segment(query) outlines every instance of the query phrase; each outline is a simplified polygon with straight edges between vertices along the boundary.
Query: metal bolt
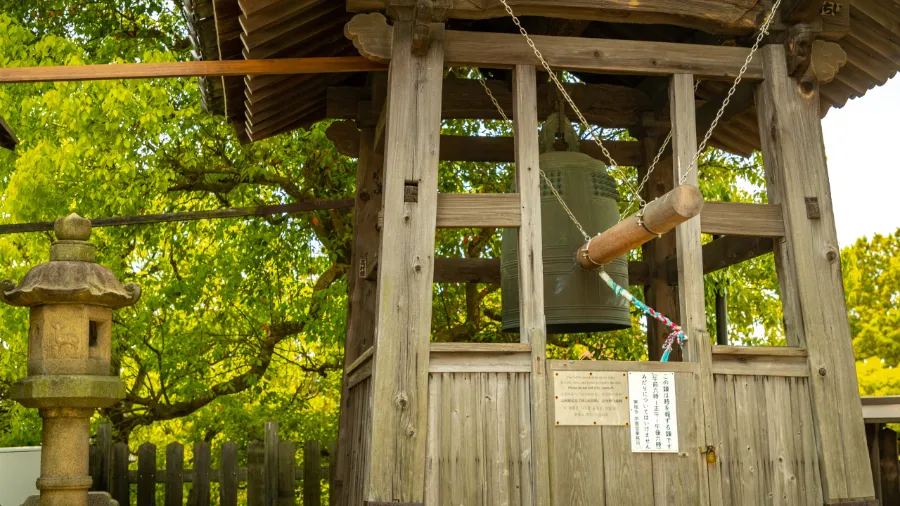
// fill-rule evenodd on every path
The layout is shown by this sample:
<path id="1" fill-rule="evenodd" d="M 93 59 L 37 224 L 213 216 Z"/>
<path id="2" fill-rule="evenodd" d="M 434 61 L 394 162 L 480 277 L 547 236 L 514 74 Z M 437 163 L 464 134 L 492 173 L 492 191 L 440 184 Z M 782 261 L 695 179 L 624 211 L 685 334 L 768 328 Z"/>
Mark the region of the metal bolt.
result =
<path id="1" fill-rule="evenodd" d="M 827 373 L 827 371 L 825 367 L 821 367 L 818 371 L 819 375 L 824 377 Z"/>

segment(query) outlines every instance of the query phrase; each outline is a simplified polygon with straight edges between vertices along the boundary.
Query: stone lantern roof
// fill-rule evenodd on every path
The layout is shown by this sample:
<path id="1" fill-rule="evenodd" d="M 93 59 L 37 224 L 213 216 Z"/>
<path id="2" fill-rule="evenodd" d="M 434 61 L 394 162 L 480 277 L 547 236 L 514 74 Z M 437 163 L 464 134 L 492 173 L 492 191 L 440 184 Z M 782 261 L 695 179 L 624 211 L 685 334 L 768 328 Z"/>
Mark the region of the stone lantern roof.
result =
<path id="1" fill-rule="evenodd" d="M 87 304 L 107 307 L 115 309 L 132 305 L 139 299 L 141 292 L 139 285 L 131 283 L 122 286 L 113 273 L 107 268 L 95 263 L 95 248 L 89 241 L 92 227 L 90 221 L 73 213 L 66 217 L 57 219 L 54 226 L 57 241 L 51 245 L 50 262 L 33 267 L 24 277 L 19 285 L 7 280 L 0 284 L 0 299 L 10 305 L 27 307 L 50 304 Z"/>

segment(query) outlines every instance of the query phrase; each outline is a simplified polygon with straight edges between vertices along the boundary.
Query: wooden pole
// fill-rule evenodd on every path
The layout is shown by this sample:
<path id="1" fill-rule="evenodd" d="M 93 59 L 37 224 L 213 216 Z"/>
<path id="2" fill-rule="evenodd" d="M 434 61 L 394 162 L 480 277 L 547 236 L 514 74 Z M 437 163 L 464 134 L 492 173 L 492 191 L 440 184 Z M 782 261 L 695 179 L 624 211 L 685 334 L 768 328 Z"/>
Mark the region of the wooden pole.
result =
<path id="1" fill-rule="evenodd" d="M 257 75 L 285 75 L 382 71 L 388 68 L 384 65 L 359 56 L 355 57 L 336 57 L 242 60 L 109 64 L 91 65 L 0 68 L 0 83 L 24 83 L 124 79 L 203 77 L 250 76 Z"/>
<path id="2" fill-rule="evenodd" d="M 352 208 L 355 202 L 350 199 L 307 202 L 279 205 L 267 205 L 254 207 L 158 214 L 91 219 L 91 223 L 94 228 L 117 226 L 138 225 L 157 223 L 178 222 L 242 217 L 265 216 L 320 210 Z M 53 230 L 54 222 L 34 222 L 28 223 L 0 225 L 0 235 Z"/>
<path id="3" fill-rule="evenodd" d="M 689 185 L 680 185 L 661 197 L 651 202 L 644 208 L 642 217 L 636 213 L 621 221 L 594 239 L 579 248 L 577 258 L 578 264 L 587 269 L 594 269 L 609 263 L 620 256 L 667 232 L 690 219 L 699 215 L 704 203 L 702 195 L 697 187 Z"/>

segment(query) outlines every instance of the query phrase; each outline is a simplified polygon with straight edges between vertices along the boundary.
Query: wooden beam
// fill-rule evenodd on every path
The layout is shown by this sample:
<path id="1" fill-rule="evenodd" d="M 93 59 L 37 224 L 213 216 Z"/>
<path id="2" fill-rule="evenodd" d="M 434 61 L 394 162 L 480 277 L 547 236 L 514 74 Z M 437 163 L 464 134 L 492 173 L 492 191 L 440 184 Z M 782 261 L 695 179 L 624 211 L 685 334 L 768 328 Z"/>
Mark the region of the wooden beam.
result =
<path id="1" fill-rule="evenodd" d="M 874 497 L 874 488 L 867 454 L 851 336 L 842 284 L 840 259 L 819 116 L 819 100 L 815 89 L 805 94 L 788 74 L 784 47 L 778 44 L 762 47 L 761 56 L 765 71 L 765 81 L 758 86 L 756 100 L 762 143 L 769 201 L 783 206 L 785 240 L 776 250 L 776 260 L 781 266 L 779 273 L 788 343 L 808 348 L 813 413 L 825 504 L 849 500 L 865 500 Z M 808 207 L 809 198 L 817 199 L 817 212 L 813 215 Z"/>
<path id="2" fill-rule="evenodd" d="M 581 84 L 567 83 L 565 88 L 590 123 L 608 127 L 630 127 L 640 123 L 644 113 L 651 110 L 652 105 L 649 97 L 640 90 L 623 86 L 603 84 Z M 444 81 L 442 99 L 442 119 L 502 119 L 496 108 L 478 81 L 471 79 L 449 78 Z M 347 87 L 333 87 L 328 89 L 327 102 L 327 117 L 335 119 L 357 119 L 358 105 L 363 95 L 361 88 Z M 513 117 L 511 89 L 506 81 L 488 80 L 487 84 L 492 93 L 509 117 Z M 538 118 L 543 120 L 556 110 L 549 83 L 542 83 L 538 88 Z M 570 118 L 576 117 L 567 105 L 566 110 Z"/>
<path id="3" fill-rule="evenodd" d="M 721 202 L 707 202 L 701 215 L 701 232 L 706 234 L 766 237 L 783 237 L 785 233 L 785 225 L 781 206 L 776 204 L 756 204 Z"/>
<path id="4" fill-rule="evenodd" d="M 863 396 L 861 399 L 862 410 L 865 423 L 900 423 L 900 396 Z"/>
<path id="5" fill-rule="evenodd" d="M 459 258 L 437 257 L 435 260 L 434 283 L 474 283 L 501 284 L 501 260 L 497 258 Z M 629 283 L 636 286 L 645 285 L 649 277 L 649 269 L 647 263 L 640 261 L 629 261 L 628 266 Z M 367 266 L 368 270 L 363 277 L 370 280 L 375 280 L 377 275 L 377 261 Z"/>
<path id="6" fill-rule="evenodd" d="M 531 393 L 532 449 L 529 461 L 523 457 L 522 466 L 530 466 L 533 470 L 533 505 L 538 506 L 550 506 L 549 431 L 547 418 L 546 325 L 544 310 L 544 299 L 542 247 L 540 178 L 538 134 L 536 72 L 535 67 L 530 65 L 517 65 L 513 73 L 513 104 L 515 151 L 515 178 L 517 190 L 521 196 L 521 215 L 522 225 L 518 234 L 519 309 L 521 317 L 520 340 L 532 346 L 531 361 Z"/>
<path id="7" fill-rule="evenodd" d="M 326 57 L 322 58 L 295 58 L 260 60 L 192 61 L 176 62 L 112 64 L 69 66 L 55 66 L 0 68 L 0 83 L 23 83 L 123 79 L 169 78 L 263 75 L 282 75 L 386 71 L 386 66 L 360 57 Z"/>
<path id="8" fill-rule="evenodd" d="M 431 322 L 439 155 L 440 105 L 434 98 L 442 95 L 444 25 L 431 25 L 431 44 L 425 57 L 412 55 L 412 22 L 398 20 L 393 27 L 393 44 L 389 76 L 383 188 L 384 214 L 377 289 L 376 351 L 373 359 L 371 440 L 368 455 L 369 470 L 365 495 L 368 501 L 424 502 L 429 353 Z M 416 188 L 417 199 L 409 199 L 411 186 Z"/>
<path id="9" fill-rule="evenodd" d="M 621 256 L 698 215 L 702 210 L 704 201 L 699 189 L 689 185 L 681 185 L 659 198 L 647 204 L 641 212 L 632 215 L 614 225 L 597 237 L 581 246 L 577 251 L 576 258 L 579 264 L 586 269 L 596 269 L 611 262 Z"/>
<path id="10" fill-rule="evenodd" d="M 724 236 L 702 246 L 703 275 L 758 257 L 774 250 L 774 240 L 770 238 L 758 237 Z M 672 286 L 677 285 L 677 258 L 673 256 L 665 260 L 665 271 L 668 284 Z"/>
<path id="11" fill-rule="evenodd" d="M 518 227 L 522 224 L 521 211 L 521 203 L 519 194 L 438 194 L 437 199 L 437 228 L 474 228 L 485 227 L 508 228 Z"/>
<path id="12" fill-rule="evenodd" d="M 481 162 L 492 163 L 510 163 L 514 161 L 514 141 L 512 137 L 489 137 L 442 135 L 440 139 L 440 158 L 444 161 Z M 359 156 L 359 144 L 357 128 L 354 122 L 333 122 L 326 132 L 327 137 L 334 143 L 337 150 L 343 155 L 355 158 Z M 626 141 L 605 141 L 605 145 L 620 166 L 633 166 L 643 162 L 643 150 L 640 142 Z M 592 141 L 585 140 L 580 142 L 581 152 L 608 164 L 599 147 Z"/>
<path id="13" fill-rule="evenodd" d="M 705 292 L 703 283 L 700 220 L 692 219 L 675 228 L 678 280 L 679 322 L 689 338 L 683 350 L 684 360 L 699 363 L 699 371 L 697 403 L 693 410 L 698 417 L 699 445 L 718 445 L 719 441 L 712 371 L 711 345 L 706 327 Z M 697 140 L 694 91 L 694 75 L 677 73 L 670 78 L 669 95 L 669 104 L 672 132 L 673 185 L 698 185 L 698 170 L 689 171 L 687 161 L 692 160 L 697 150 Z M 723 502 L 721 482 L 721 471 L 718 465 L 708 463 L 703 459 L 698 459 L 693 474 L 688 474 L 677 481 L 689 483 L 696 478 L 705 490 L 701 494 L 701 505 L 721 506 Z M 707 483 L 712 486 L 703 487 Z"/>
<path id="14" fill-rule="evenodd" d="M 712 350 L 712 373 L 717 374 L 764 376 L 809 377 L 809 370 L 807 364 L 807 354 L 805 349 L 781 347 L 748 347 L 714 346 Z"/>
<path id="15" fill-rule="evenodd" d="M 679 315 L 678 296 L 676 290 L 666 282 L 662 269 L 668 256 L 674 257 L 676 253 L 675 235 L 673 231 L 645 244 L 642 249 L 642 257 L 648 262 L 646 281 L 644 285 L 645 302 L 674 321 L 680 321 Z M 649 179 L 643 189 L 643 198 L 648 202 L 655 200 L 674 188 L 671 176 L 672 168 L 672 159 L 670 154 L 661 159 L 654 172 L 649 175 Z M 669 333 L 667 327 L 658 321 L 650 320 L 647 327 L 648 361 L 659 361 L 663 352 L 663 345 Z M 648 136 L 641 140 L 644 147 L 644 163 L 639 167 L 638 174 L 643 179 L 651 162 L 657 153 L 668 131 L 668 124 L 664 130 L 657 128 L 647 132 Z M 679 362 L 682 358 L 681 348 L 673 350 L 670 360 Z"/>
<path id="16" fill-rule="evenodd" d="M 752 32 L 763 7 L 761 3 L 755 3 L 715 0 L 655 0 L 636 2 L 615 0 L 507 0 L 518 16 L 532 16 L 549 18 L 574 19 L 617 23 L 665 24 L 705 30 L 714 33 L 729 33 L 740 34 Z M 445 0 L 439 12 L 446 18 L 479 20 L 493 18 L 504 18 L 509 15 L 499 0 Z M 386 0 L 347 0 L 347 11 L 352 12 L 365 12 L 385 9 Z"/>
<path id="17" fill-rule="evenodd" d="M 274 205 L 264 205 L 254 207 L 156 214 L 91 219 L 92 226 L 97 228 L 106 227 L 140 225 L 159 223 L 194 221 L 210 219 L 219 219 L 249 217 L 262 217 L 280 214 L 287 214 L 330 209 L 345 209 L 353 207 L 353 200 L 330 200 Z M 6 224 L 0 225 L 0 235 L 53 230 L 54 222 L 34 222 L 30 223 Z"/>
<path id="18" fill-rule="evenodd" d="M 552 68 L 595 73 L 668 76 L 678 72 L 690 72 L 705 79 L 731 80 L 738 74 L 749 53 L 749 48 L 623 40 L 546 36 L 531 36 L 534 42 Z M 508 68 L 514 65 L 533 65 L 541 63 L 520 34 L 477 32 L 447 31 L 445 37 L 446 65 L 467 67 Z M 345 32 L 363 56 L 382 63 L 390 60 L 391 31 L 385 17 L 379 13 L 357 14 L 345 27 Z M 761 64 L 754 58 L 744 76 L 745 80 L 759 80 L 762 76 Z"/>

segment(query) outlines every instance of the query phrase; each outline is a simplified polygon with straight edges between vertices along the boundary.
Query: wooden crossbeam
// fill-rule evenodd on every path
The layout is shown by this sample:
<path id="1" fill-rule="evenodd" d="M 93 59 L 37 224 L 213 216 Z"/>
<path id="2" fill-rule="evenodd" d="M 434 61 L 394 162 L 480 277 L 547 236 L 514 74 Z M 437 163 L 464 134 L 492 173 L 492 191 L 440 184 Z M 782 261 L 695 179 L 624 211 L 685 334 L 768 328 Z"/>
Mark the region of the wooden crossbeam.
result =
<path id="1" fill-rule="evenodd" d="M 0 83 L 21 83 L 96 80 L 124 79 L 166 78 L 265 75 L 282 75 L 387 71 L 386 66 L 360 57 L 325 57 L 323 58 L 294 58 L 263 60 L 192 61 L 178 62 L 148 63 L 129 63 L 125 64 L 0 68 Z"/>
<path id="2" fill-rule="evenodd" d="M 509 163 L 514 162 L 514 139 L 510 137 L 486 137 L 442 135 L 440 141 L 440 159 L 446 161 Z M 331 123 L 326 134 L 341 154 L 355 158 L 359 156 L 359 132 L 353 121 Z M 643 162 L 643 149 L 640 142 L 626 141 L 608 141 L 604 143 L 620 166 L 633 166 Z M 601 161 L 608 163 L 598 146 L 592 141 L 580 141 L 581 152 Z"/>
<path id="3" fill-rule="evenodd" d="M 781 205 L 720 202 L 709 202 L 705 205 L 701 218 L 701 232 L 707 234 L 764 237 L 783 237 L 785 233 L 785 226 Z"/>
<path id="4" fill-rule="evenodd" d="M 533 41 L 552 68 L 596 73 L 669 76 L 678 73 L 690 73 L 707 80 L 730 80 L 738 74 L 749 53 L 749 48 L 705 45 L 553 36 L 532 36 Z M 541 65 L 536 55 L 520 34 L 454 31 L 448 30 L 445 34 L 445 65 L 466 67 L 509 68 L 515 65 Z M 345 27 L 345 32 L 363 56 L 382 63 L 390 61 L 392 41 L 391 28 L 381 13 L 357 14 Z M 762 64 L 756 59 L 751 61 L 744 76 L 745 80 L 762 80 Z"/>
<path id="5" fill-rule="evenodd" d="M 702 246 L 703 275 L 746 261 L 774 251 L 774 239 L 765 237 L 724 236 Z M 666 260 L 664 268 L 668 284 L 673 286 L 677 284 L 677 258 L 673 256 Z"/>
<path id="6" fill-rule="evenodd" d="M 716 0 L 658 0 L 635 2 L 616 0 L 507 0 L 517 15 L 565 19 L 574 19 L 615 23 L 664 24 L 700 29 L 713 33 L 750 33 L 756 26 L 756 21 L 764 6 L 762 2 L 739 2 Z M 500 0 L 442 0 L 439 12 L 447 18 L 476 20 L 507 17 L 508 14 Z M 352 12 L 365 12 L 385 9 L 386 0 L 347 0 L 347 11 Z M 392 0 L 391 5 L 414 4 L 414 0 Z"/>
<path id="7" fill-rule="evenodd" d="M 603 84 L 565 84 L 566 90 L 590 123 L 608 127 L 631 127 L 642 122 L 644 114 L 653 110 L 652 102 L 649 96 L 640 90 L 623 86 Z M 449 78 L 444 80 L 442 95 L 442 119 L 501 119 L 499 112 L 477 80 L 469 79 Z M 335 119 L 357 119 L 364 89 L 357 87 L 333 87 L 328 89 L 327 102 L 327 117 Z M 508 83 L 497 80 L 487 80 L 487 85 L 503 110 L 513 119 L 512 94 Z M 557 104 L 551 99 L 553 95 L 549 82 L 538 85 L 537 104 L 539 120 L 544 120 L 552 113 L 557 112 Z M 577 118 L 567 105 L 566 112 L 572 120 Z"/>

